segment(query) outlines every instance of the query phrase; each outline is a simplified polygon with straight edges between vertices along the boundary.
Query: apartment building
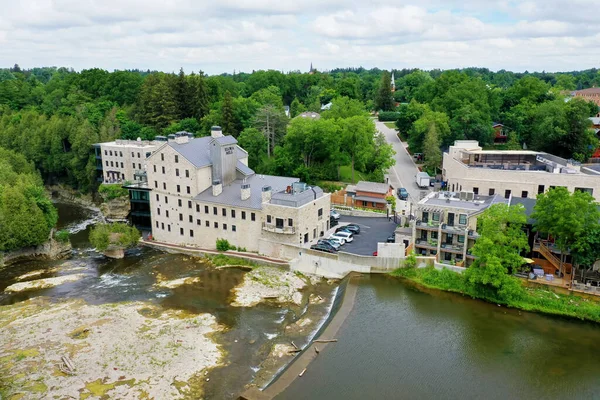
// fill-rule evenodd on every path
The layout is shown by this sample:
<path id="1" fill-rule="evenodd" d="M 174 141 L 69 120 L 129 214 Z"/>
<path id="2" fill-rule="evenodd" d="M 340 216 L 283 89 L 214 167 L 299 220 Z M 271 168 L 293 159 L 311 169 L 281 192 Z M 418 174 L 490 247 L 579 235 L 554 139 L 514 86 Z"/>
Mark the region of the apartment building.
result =
<path id="1" fill-rule="evenodd" d="M 145 160 L 161 145 L 168 140 L 166 137 L 158 136 L 153 141 L 141 140 L 117 140 L 109 142 L 94 144 L 96 161 L 96 169 L 102 172 L 102 181 L 105 183 L 121 183 L 127 181 L 134 182 L 143 180 L 145 173 Z M 185 135 L 193 135 L 191 134 L 185 133 Z"/>
<path id="2" fill-rule="evenodd" d="M 547 153 L 527 150 L 483 150 L 476 141 L 456 141 L 443 156 L 443 176 L 448 185 L 449 191 L 466 192 L 472 192 L 476 195 L 482 195 L 493 196 L 497 194 L 507 198 L 515 197 L 530 198 L 534 199 L 539 193 L 543 193 L 551 188 L 561 186 L 565 187 L 571 192 L 578 190 L 585 191 L 593 195 L 596 199 L 600 201 L 600 171 L 584 166 L 573 160 L 567 160 Z"/>
<path id="3" fill-rule="evenodd" d="M 192 138 L 186 135 L 180 135 L 169 139 L 154 151 L 146 160 L 147 184 L 150 191 L 150 202 L 152 234 L 155 241 L 214 249 L 218 238 L 226 239 L 233 245 L 245 248 L 249 251 L 258 251 L 260 239 L 292 244 L 301 244 L 323 235 L 329 228 L 330 196 L 317 187 L 311 187 L 294 178 L 256 174 L 248 165 L 248 153 L 237 145 L 236 139 L 231 136 L 223 136 L 221 128 L 213 126 L 210 137 Z"/>
<path id="4" fill-rule="evenodd" d="M 415 219 L 413 226 L 414 249 L 417 255 L 436 256 L 438 262 L 466 267 L 472 263 L 474 257 L 470 254 L 470 250 L 478 236 L 477 231 L 477 217 L 492 205 L 501 203 L 508 204 L 508 200 L 497 194 L 491 196 L 475 195 L 471 192 L 432 192 L 418 202 L 415 208 Z"/>

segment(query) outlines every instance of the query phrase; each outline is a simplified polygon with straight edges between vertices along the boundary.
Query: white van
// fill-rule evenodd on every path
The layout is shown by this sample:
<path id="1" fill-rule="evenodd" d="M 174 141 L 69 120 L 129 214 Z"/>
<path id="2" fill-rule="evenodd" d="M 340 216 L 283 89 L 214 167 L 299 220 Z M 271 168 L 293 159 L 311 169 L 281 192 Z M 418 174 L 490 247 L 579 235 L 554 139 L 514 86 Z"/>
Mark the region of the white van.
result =
<path id="1" fill-rule="evenodd" d="M 352 233 L 340 231 L 331 236 L 337 237 L 336 236 L 344 239 L 348 243 L 353 241 L 353 237 Z"/>

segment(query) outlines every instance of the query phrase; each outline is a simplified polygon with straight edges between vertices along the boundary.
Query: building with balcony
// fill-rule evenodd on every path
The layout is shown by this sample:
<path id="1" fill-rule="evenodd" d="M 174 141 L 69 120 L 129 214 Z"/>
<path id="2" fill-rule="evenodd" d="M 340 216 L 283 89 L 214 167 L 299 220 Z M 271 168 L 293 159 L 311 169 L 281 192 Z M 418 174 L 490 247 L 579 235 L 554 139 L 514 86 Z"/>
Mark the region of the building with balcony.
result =
<path id="1" fill-rule="evenodd" d="M 451 192 L 432 192 L 418 202 L 415 209 L 415 220 L 413 224 L 414 251 L 418 255 L 435 256 L 438 262 L 467 267 L 475 258 L 469 253 L 478 236 L 477 231 L 477 217 L 492 205 L 500 203 L 508 204 L 508 200 L 499 195 L 485 196 L 464 192 L 457 193 Z"/>
<path id="2" fill-rule="evenodd" d="M 150 208 L 153 239 L 160 242 L 211 249 L 215 248 L 217 239 L 226 239 L 232 244 L 250 251 L 258 251 L 260 239 L 281 243 L 302 244 L 321 236 L 329 229 L 330 196 L 317 187 L 312 187 L 300 182 L 298 178 L 256 174 L 248 165 L 248 153 L 238 146 L 235 138 L 223 135 L 220 127 L 212 127 L 211 136 L 193 139 L 185 135 L 170 138 L 153 152 L 146 160 L 147 183 L 150 194 Z"/>
<path id="3" fill-rule="evenodd" d="M 355 185 L 347 185 L 345 193 L 351 197 L 353 206 L 356 207 L 380 211 L 384 211 L 388 209 L 388 202 L 385 197 L 393 196 L 393 188 L 387 183 L 381 183 L 365 181 L 360 181 Z"/>
<path id="4" fill-rule="evenodd" d="M 584 166 L 573 160 L 567 160 L 547 153 L 527 150 L 483 150 L 476 141 L 462 140 L 455 142 L 443 156 L 443 176 L 449 190 L 460 192 L 471 192 L 475 195 L 493 196 L 497 194 L 506 198 L 517 197 L 535 199 L 539 193 L 543 193 L 551 188 L 561 186 L 565 187 L 571 192 L 578 190 L 588 192 L 600 201 L 600 171 Z"/>

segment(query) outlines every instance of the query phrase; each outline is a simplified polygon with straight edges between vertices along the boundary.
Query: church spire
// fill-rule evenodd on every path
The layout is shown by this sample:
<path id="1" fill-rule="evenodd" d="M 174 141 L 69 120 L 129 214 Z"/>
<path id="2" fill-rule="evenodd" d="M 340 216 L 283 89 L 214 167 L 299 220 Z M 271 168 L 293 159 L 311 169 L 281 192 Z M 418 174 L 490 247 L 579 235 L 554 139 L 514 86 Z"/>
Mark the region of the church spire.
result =
<path id="1" fill-rule="evenodd" d="M 394 73 L 392 70 L 391 79 L 391 88 L 392 92 L 395 92 L 395 84 Z"/>

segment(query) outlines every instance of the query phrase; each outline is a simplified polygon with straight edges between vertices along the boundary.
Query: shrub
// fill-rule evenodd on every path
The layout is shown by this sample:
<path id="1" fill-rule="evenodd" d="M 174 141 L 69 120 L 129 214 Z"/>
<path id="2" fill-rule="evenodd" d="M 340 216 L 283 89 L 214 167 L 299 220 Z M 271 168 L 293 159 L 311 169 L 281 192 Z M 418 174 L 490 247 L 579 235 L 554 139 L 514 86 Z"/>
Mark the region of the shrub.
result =
<path id="1" fill-rule="evenodd" d="M 378 115 L 378 120 L 381 121 L 387 122 L 388 121 L 394 122 L 399 119 L 400 113 L 392 111 L 380 111 Z"/>
<path id="2" fill-rule="evenodd" d="M 232 249 L 230 250 L 234 250 L 237 248 L 236 247 L 232 245 L 225 239 L 217 239 L 216 242 L 216 247 L 218 251 L 226 251 Z"/>
<path id="3" fill-rule="evenodd" d="M 68 231 L 64 230 L 61 230 L 54 233 L 54 239 L 59 242 L 63 243 L 67 243 L 69 240 L 70 233 Z"/>
<path id="4" fill-rule="evenodd" d="M 112 200 L 117 198 L 124 197 L 128 196 L 128 190 L 123 188 L 120 184 L 101 184 L 98 190 L 104 200 Z"/>
<path id="5" fill-rule="evenodd" d="M 405 258 L 404 263 L 404 267 L 409 268 L 415 268 L 417 264 L 417 260 L 416 256 L 414 252 L 412 252 Z"/>
<path id="6" fill-rule="evenodd" d="M 238 245 L 237 250 L 238 251 L 243 252 L 247 252 L 247 249 L 244 247 L 239 247 Z"/>
<path id="7" fill-rule="evenodd" d="M 138 242 L 141 235 L 139 231 L 136 228 L 123 223 L 117 223 L 113 224 L 97 224 L 91 231 L 89 237 L 90 243 L 99 251 L 104 251 L 111 245 L 113 245 L 126 248 L 135 246 Z"/>
<path id="8" fill-rule="evenodd" d="M 342 185 L 337 184 L 333 182 L 329 182 L 323 181 L 324 182 L 319 182 L 318 185 L 324 192 L 331 193 L 335 192 L 341 189 Z"/>

